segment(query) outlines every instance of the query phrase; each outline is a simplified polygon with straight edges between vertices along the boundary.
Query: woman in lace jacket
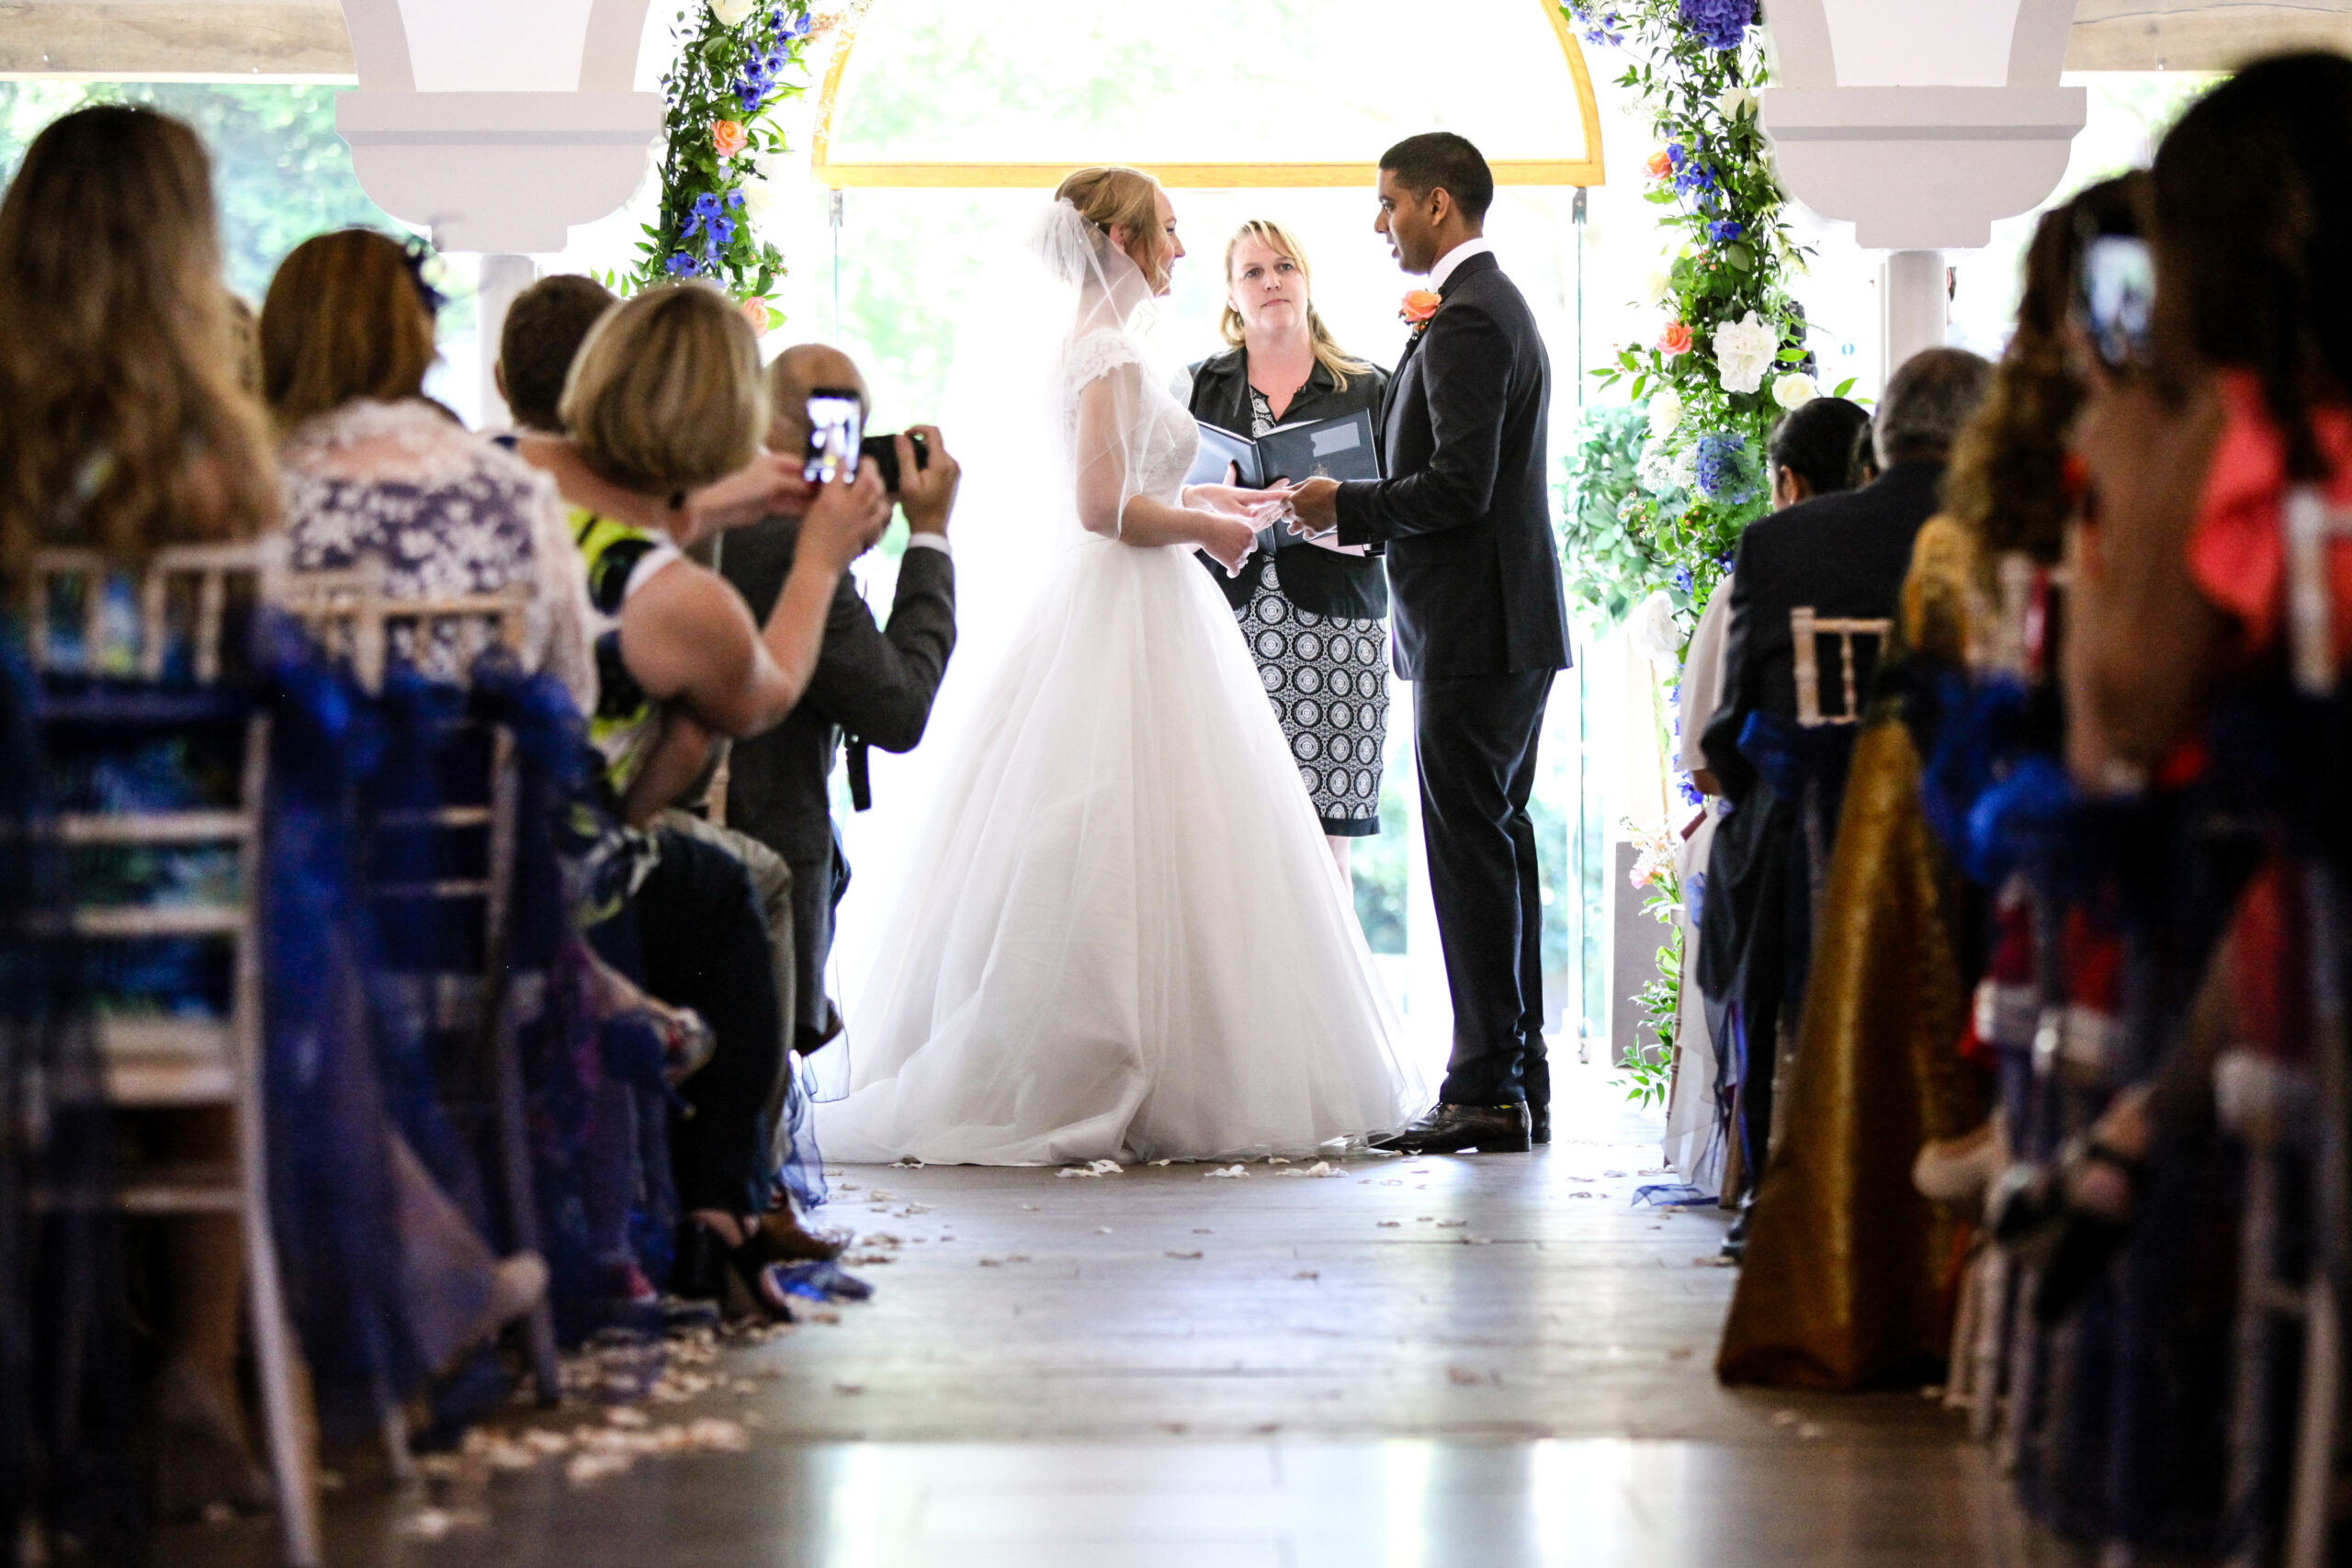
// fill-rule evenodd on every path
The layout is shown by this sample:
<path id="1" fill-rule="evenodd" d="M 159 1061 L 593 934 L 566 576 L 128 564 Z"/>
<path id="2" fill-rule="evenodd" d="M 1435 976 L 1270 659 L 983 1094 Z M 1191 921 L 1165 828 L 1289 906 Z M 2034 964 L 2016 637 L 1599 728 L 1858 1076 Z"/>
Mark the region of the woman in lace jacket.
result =
<path id="1" fill-rule="evenodd" d="M 469 432 L 423 393 L 424 379 L 435 355 L 435 295 L 413 268 L 408 249 L 382 234 L 356 229 L 315 236 L 292 251 L 271 281 L 258 326 L 264 398 L 282 434 L 288 567 L 295 571 L 346 569 L 371 558 L 384 562 L 387 592 L 396 599 L 491 593 L 520 582 L 530 586 L 523 662 L 560 681 L 584 713 L 594 707 L 595 684 L 586 581 L 551 485 L 527 465 Z M 407 627 L 395 627 L 394 648 L 430 676 L 458 680 L 475 649 L 447 635 L 418 649 Z"/>

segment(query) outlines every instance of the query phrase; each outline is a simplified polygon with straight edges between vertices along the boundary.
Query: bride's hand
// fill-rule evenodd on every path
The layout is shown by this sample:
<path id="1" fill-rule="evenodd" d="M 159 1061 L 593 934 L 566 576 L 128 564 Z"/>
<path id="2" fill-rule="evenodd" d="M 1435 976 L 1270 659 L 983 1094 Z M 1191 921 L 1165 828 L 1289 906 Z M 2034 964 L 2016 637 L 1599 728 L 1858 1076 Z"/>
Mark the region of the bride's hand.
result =
<path id="1" fill-rule="evenodd" d="M 1203 528 L 1199 547 L 1223 566 L 1229 576 L 1238 576 L 1242 566 L 1255 547 L 1257 528 L 1249 518 L 1228 516 L 1221 513 L 1202 512 Z"/>
<path id="2" fill-rule="evenodd" d="M 1292 488 L 1284 485 L 1259 491 L 1228 484 L 1202 484 L 1188 487 L 1185 491 L 1186 503 L 1196 508 L 1258 522 L 1272 514 L 1267 509 L 1285 505 Z"/>

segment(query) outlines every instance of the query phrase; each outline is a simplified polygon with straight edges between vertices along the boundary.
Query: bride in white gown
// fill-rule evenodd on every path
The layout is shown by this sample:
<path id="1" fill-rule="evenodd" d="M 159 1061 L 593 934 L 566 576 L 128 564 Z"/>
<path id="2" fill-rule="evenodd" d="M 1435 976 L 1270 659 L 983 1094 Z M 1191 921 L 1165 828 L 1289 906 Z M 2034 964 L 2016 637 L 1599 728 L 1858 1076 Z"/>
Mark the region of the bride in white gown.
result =
<path id="1" fill-rule="evenodd" d="M 1108 168 L 1065 180 L 1041 234 L 1040 254 L 1073 313 L 1037 327 L 1062 336 L 1051 412 L 1063 467 L 1036 483 L 1034 503 L 1063 513 L 1037 594 L 999 664 L 980 676 L 940 735 L 927 809 L 851 1025 L 849 1093 L 818 1108 L 820 1140 L 831 1160 L 1006 1164 L 1297 1155 L 1406 1125 L 1428 1105 L 1299 774 L 1225 599 L 1191 558 L 1196 547 L 1238 566 L 1272 495 L 1182 483 L 1197 451 L 1197 426 L 1152 374 L 1127 324 L 1182 254 L 1166 195 L 1146 175 Z"/>

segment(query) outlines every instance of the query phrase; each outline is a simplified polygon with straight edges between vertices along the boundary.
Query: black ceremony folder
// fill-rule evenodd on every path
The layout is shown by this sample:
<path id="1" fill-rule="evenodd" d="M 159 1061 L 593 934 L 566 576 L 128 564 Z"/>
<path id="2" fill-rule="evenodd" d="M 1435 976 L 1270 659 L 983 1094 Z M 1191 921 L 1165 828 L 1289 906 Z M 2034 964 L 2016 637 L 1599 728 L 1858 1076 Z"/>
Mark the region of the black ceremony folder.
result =
<path id="1" fill-rule="evenodd" d="M 1296 482 L 1317 477 L 1344 480 L 1381 479 L 1370 412 L 1361 410 L 1331 419 L 1280 426 L 1253 440 L 1204 422 L 1200 425 L 1200 451 L 1186 483 L 1226 483 L 1228 464 L 1238 468 L 1238 483 L 1252 490 L 1283 480 Z"/>

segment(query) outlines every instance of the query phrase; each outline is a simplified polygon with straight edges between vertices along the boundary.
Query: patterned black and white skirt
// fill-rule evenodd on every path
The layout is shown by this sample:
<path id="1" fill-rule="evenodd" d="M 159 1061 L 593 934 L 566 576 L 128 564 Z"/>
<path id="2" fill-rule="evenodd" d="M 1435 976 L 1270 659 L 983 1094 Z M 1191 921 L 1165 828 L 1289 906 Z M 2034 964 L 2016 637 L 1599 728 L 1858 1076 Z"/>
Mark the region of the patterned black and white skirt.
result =
<path id="1" fill-rule="evenodd" d="M 1269 561 L 1252 599 L 1236 614 L 1281 727 L 1328 836 L 1367 837 L 1379 833 L 1379 807 L 1389 696 L 1385 621 L 1319 614 L 1297 608 L 1281 591 L 1277 563 Z"/>

